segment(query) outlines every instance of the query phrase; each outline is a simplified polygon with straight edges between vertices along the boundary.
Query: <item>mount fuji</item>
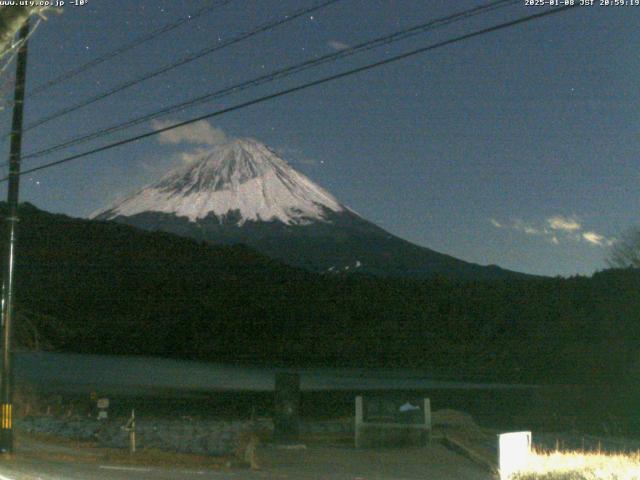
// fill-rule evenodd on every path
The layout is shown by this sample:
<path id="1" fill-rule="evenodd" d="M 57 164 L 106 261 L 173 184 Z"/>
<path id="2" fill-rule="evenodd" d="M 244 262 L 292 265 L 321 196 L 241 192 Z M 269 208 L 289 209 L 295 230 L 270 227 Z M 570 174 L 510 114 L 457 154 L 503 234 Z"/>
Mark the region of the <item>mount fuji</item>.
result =
<path id="1" fill-rule="evenodd" d="M 342 204 L 332 195 L 295 170 L 270 148 L 253 139 L 237 139 L 226 143 L 186 164 L 172 170 L 159 180 L 91 215 L 94 220 L 111 220 L 151 231 L 165 231 L 207 242 L 224 244 L 243 243 L 276 260 L 317 272 L 359 272 L 377 275 L 422 278 L 437 275 L 470 280 L 510 278 L 523 275 L 493 266 L 482 266 L 466 262 L 402 240 L 363 218 Z"/>

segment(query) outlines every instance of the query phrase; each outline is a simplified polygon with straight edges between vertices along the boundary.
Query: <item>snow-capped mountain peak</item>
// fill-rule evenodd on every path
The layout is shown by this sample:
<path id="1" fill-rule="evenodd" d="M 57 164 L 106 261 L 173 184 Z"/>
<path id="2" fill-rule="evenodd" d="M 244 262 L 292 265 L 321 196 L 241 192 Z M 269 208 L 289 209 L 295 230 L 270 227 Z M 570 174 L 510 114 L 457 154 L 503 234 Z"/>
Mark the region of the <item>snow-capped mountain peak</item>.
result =
<path id="1" fill-rule="evenodd" d="M 128 217 L 145 212 L 156 212 L 173 214 L 179 217 L 186 217 L 193 222 L 212 214 L 221 219 L 233 212 L 239 213 L 238 225 L 249 221 L 279 221 L 288 225 L 302 225 L 316 220 L 325 221 L 327 211 L 340 212 L 345 209 L 332 195 L 295 170 L 273 151 L 258 141 L 250 139 L 238 139 L 219 146 L 213 151 L 204 153 L 194 161 L 173 169 L 158 181 L 91 215 L 92 218 L 110 219 L 120 216 Z"/>

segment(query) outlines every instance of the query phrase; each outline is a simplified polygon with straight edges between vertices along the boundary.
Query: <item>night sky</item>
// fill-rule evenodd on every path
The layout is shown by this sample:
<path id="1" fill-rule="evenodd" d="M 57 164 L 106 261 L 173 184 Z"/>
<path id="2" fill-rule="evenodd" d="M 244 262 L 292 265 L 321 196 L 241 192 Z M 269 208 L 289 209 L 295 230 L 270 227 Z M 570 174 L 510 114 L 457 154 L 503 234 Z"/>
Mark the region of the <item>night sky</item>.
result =
<path id="1" fill-rule="evenodd" d="M 194 152 L 211 146 L 222 137 L 253 137 L 276 149 L 294 166 L 361 215 L 400 237 L 468 261 L 544 275 L 590 274 L 604 267 L 609 245 L 628 228 L 639 223 L 640 75 L 640 6 L 598 6 L 578 8 L 476 38 L 340 80 L 214 118 L 209 125 L 197 125 L 176 137 L 154 137 L 22 178 L 21 199 L 49 211 L 83 217 L 156 178 Z M 342 0 L 333 5 L 222 50 L 32 130 L 25 134 L 23 150 L 26 154 L 272 71 L 422 22 L 483 4 L 477 1 L 425 0 Z M 319 2 L 311 0 L 232 0 L 222 7 L 26 100 L 26 125 L 70 105 L 297 10 Z M 61 15 L 49 14 L 30 39 L 27 91 L 78 66 L 210 4 L 204 0 L 89 0 L 87 6 L 67 6 Z M 149 130 L 160 124 L 184 120 L 471 31 L 548 9 L 526 5 L 518 4 L 208 103 L 50 156 L 23 161 L 26 168 Z M 0 77 L 4 98 L 10 99 L 13 64 Z M 10 128 L 10 108 L 5 108 L 0 119 L 4 133 Z"/>

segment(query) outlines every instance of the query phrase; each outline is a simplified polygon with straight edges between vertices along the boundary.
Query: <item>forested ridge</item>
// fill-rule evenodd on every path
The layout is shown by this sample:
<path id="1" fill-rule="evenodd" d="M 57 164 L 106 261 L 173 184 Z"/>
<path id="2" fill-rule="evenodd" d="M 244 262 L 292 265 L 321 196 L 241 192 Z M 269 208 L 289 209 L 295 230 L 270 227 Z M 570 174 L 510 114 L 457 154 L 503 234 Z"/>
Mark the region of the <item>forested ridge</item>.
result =
<path id="1" fill-rule="evenodd" d="M 110 222 L 83 220 L 47 213 L 27 204 L 21 207 L 16 272 L 17 312 L 28 312 L 37 329 L 56 349 L 74 352 L 147 355 L 254 364 L 356 366 L 406 366 L 424 368 L 450 378 L 553 383 L 631 382 L 640 372 L 640 269 L 606 270 L 590 277 L 554 278 L 526 278 L 508 281 L 459 282 L 440 277 L 422 281 L 354 275 L 319 275 L 282 265 L 242 246 L 213 246 L 165 233 L 150 233 Z"/>

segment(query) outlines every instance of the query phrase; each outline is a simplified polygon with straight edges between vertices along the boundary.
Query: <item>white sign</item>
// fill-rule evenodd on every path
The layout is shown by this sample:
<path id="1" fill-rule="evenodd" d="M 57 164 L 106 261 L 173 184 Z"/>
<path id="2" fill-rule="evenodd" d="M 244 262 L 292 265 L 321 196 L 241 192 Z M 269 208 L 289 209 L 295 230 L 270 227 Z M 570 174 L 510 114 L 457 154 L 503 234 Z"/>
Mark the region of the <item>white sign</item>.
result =
<path id="1" fill-rule="evenodd" d="M 107 409 L 109 406 L 109 399 L 107 398 L 101 398 L 97 400 L 97 408 L 100 409 Z"/>
<path id="2" fill-rule="evenodd" d="M 513 432 L 498 435 L 498 449 L 500 480 L 507 480 L 515 473 L 527 468 L 531 451 L 531 432 L 526 431 L 524 432 Z"/>

